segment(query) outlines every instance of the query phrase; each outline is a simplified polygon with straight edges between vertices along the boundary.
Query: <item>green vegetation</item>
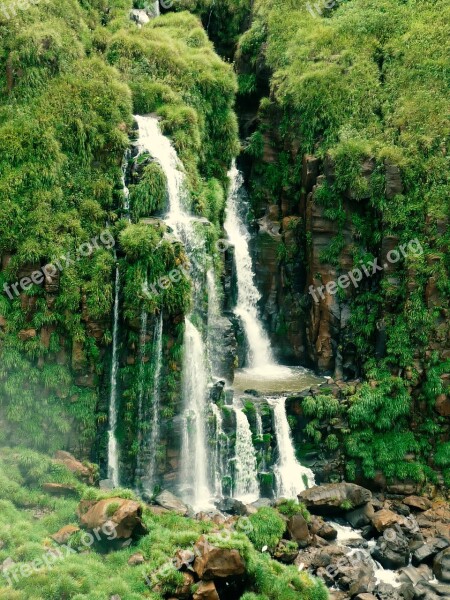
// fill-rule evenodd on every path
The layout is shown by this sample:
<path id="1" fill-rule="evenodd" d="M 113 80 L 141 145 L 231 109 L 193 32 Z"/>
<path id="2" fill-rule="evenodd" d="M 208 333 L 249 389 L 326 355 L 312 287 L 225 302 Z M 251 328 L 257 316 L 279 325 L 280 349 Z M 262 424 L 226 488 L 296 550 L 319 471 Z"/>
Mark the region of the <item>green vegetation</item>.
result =
<path id="1" fill-rule="evenodd" d="M 64 467 L 55 464 L 46 456 L 18 448 L 18 450 L 0 449 L 0 525 L 3 545 L 0 549 L 0 562 L 10 557 L 16 564 L 11 573 L 11 586 L 4 577 L 0 577 L 0 598 L 7 600 L 103 600 L 117 593 L 125 600 L 138 600 L 143 597 L 153 600 L 161 600 L 165 595 L 173 593 L 182 580 L 182 574 L 174 569 L 172 560 L 178 549 L 193 549 L 193 545 L 203 533 L 215 545 L 238 549 L 246 561 L 248 576 L 248 592 L 242 597 L 255 600 L 326 600 L 328 594 L 323 584 L 306 573 L 299 573 L 295 567 L 286 567 L 270 559 L 269 555 L 259 553 L 244 534 L 226 530 L 212 534 L 211 529 L 216 526 L 211 522 L 197 521 L 169 513 L 158 516 L 146 509 L 143 518 L 149 533 L 125 549 L 101 555 L 94 546 L 82 545 L 82 539 L 78 533 L 72 534 L 67 544 L 73 551 L 63 550 L 61 558 L 35 572 L 30 572 L 24 577 L 12 577 L 15 570 L 25 569 L 33 561 L 41 559 L 58 546 L 50 537 L 62 527 L 70 524 L 77 525 L 76 509 L 80 499 L 102 499 L 112 495 L 134 499 L 134 494 L 128 490 L 101 491 L 81 484 Z M 69 499 L 52 497 L 41 491 L 42 484 L 55 481 L 69 483 L 77 488 L 77 498 Z M 136 552 L 142 553 L 146 563 L 133 567 L 128 565 L 128 559 Z M 274 512 L 270 523 L 275 524 L 277 518 L 284 523 Z M 115 506 L 113 502 L 108 508 L 112 511 Z M 161 592 L 154 590 L 157 585 Z M 272 535 L 279 536 L 274 530 Z"/>
<path id="2" fill-rule="evenodd" d="M 75 257 L 79 248 L 109 227 L 119 259 L 125 326 L 121 332 L 128 347 L 137 342 L 135 332 L 128 325 L 138 319 L 144 307 L 153 316 L 163 308 L 166 319 L 186 312 L 190 306 L 190 282 L 187 276 L 152 298 L 143 294 L 143 283 L 188 265 L 183 247 L 163 237 L 164 232 L 158 225 L 139 222 L 164 209 L 167 201 L 166 179 L 159 166 L 146 155 L 139 155 L 130 188 L 130 224 L 125 218 L 121 163 L 132 136 L 132 114 L 154 112 L 161 118 L 161 129 L 170 136 L 185 167 L 193 211 L 212 220 L 204 239 L 210 250 L 219 237 L 224 208 L 227 169 L 238 150 L 237 123 L 233 108 L 236 83 L 232 69 L 216 55 L 197 17 L 186 13 L 167 14 L 140 29 L 128 18 L 132 0 L 114 0 L 108 2 L 65 0 L 35 3 L 12 20 L 0 15 L 0 59 L 3 65 L 0 92 L 0 289 L 61 256 Z M 114 288 L 115 261 L 112 245 L 101 248 L 65 267 L 54 281 L 33 285 L 18 298 L 0 297 L 0 413 L 6 424 L 0 434 L 1 443 L 27 439 L 32 447 L 51 451 L 63 447 L 73 435 L 82 456 L 92 452 L 98 429 L 108 418 L 100 395 L 108 379 L 112 333 L 110 329 Z M 128 364 L 119 374 L 128 394 L 121 408 L 130 437 L 135 434 L 132 424 L 136 409 L 136 369 Z M 168 405 L 165 412 L 172 411 L 179 380 L 176 365 L 165 374 Z M 180 362 L 178 325 L 170 324 L 170 337 L 178 341 L 167 350 L 173 365 Z M 99 451 L 104 453 L 104 438 Z"/>
<path id="3" fill-rule="evenodd" d="M 448 429 L 434 409 L 437 396 L 446 393 L 444 374 L 450 372 L 444 351 L 448 348 L 449 270 L 449 222 L 448 139 L 450 128 L 445 106 L 448 95 L 448 59 L 444 44 L 449 35 L 449 5 L 441 0 L 431 3 L 419 0 L 402 4 L 394 0 L 352 0 L 324 10 L 323 15 L 312 16 L 306 2 L 258 0 L 253 4 L 251 28 L 240 37 L 237 53 L 241 105 L 259 108 L 244 148 L 251 163 L 252 204 L 256 215 L 275 203 L 285 211 L 286 198 L 300 198 L 303 156 L 317 156 L 320 172 L 325 174 L 313 198 L 336 232 L 319 257 L 326 269 L 336 268 L 338 275 L 378 257 L 383 264 L 389 248 L 417 240 L 424 252 L 405 256 L 389 271 L 364 280 L 357 289 L 338 291 L 337 305 L 351 313 L 337 343 L 342 356 L 367 381 L 344 403 L 327 394 L 306 398 L 302 406 L 308 418 L 307 434 L 326 456 L 342 448 L 349 459 L 347 477 L 361 473 L 370 478 L 380 471 L 390 479 L 434 480 L 439 466 L 441 445 L 448 442 Z M 299 224 L 298 247 L 291 246 L 293 255 L 281 244 L 278 259 L 284 273 L 303 263 L 314 242 L 304 222 Z M 323 422 L 343 418 L 347 424 L 343 431 L 327 436 Z M 298 215 L 298 205 L 294 205 L 290 214 Z"/>

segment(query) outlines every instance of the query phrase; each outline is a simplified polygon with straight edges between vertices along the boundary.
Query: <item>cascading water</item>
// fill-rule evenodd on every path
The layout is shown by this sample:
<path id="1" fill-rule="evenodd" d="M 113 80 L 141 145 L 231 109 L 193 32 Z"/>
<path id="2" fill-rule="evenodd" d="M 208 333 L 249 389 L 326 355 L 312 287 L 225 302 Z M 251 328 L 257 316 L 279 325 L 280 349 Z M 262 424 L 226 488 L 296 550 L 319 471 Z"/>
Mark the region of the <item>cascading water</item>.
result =
<path id="1" fill-rule="evenodd" d="M 235 257 L 238 291 L 237 305 L 234 312 L 242 321 L 248 345 L 248 359 L 250 368 L 263 370 L 274 363 L 269 339 L 260 321 L 258 309 L 258 302 L 261 296 L 256 287 L 254 280 L 253 266 L 249 248 L 250 235 L 240 214 L 243 179 L 241 174 L 234 164 L 229 173 L 230 187 L 227 204 L 227 212 L 224 227 L 230 241 L 235 249 Z"/>
<path id="2" fill-rule="evenodd" d="M 205 357 L 207 353 L 202 337 L 189 316 L 185 320 L 184 354 L 182 378 L 183 382 L 183 434 L 181 475 L 181 489 L 184 498 L 196 508 L 206 507 L 212 494 L 209 488 L 206 461 L 206 433 L 207 393 L 208 377 Z M 166 176 L 169 201 L 169 209 L 165 221 L 184 245 L 191 264 L 191 275 L 194 282 L 194 307 L 200 304 L 201 291 L 198 284 L 201 279 L 197 261 L 197 257 L 205 258 L 204 242 L 197 232 L 195 226 L 199 221 L 185 209 L 186 195 L 185 176 L 176 152 L 169 139 L 161 133 L 157 118 L 152 116 L 135 116 L 139 129 L 138 146 L 158 161 Z"/>
<path id="3" fill-rule="evenodd" d="M 226 435 L 223 428 L 223 418 L 220 408 L 215 404 L 211 402 L 211 408 L 214 418 L 214 430 L 213 439 L 214 441 L 211 464 L 211 480 L 213 481 L 214 489 L 214 494 L 216 498 L 223 498 L 223 478 L 227 473 L 227 458 L 229 443 L 228 437 Z"/>
<path id="4" fill-rule="evenodd" d="M 112 359 L 110 386 L 109 417 L 108 446 L 108 477 L 111 481 L 114 487 L 118 487 L 120 482 L 119 465 L 119 451 L 116 433 L 118 411 L 117 400 L 117 379 L 119 363 L 118 351 L 119 335 L 119 310 L 120 288 L 120 272 L 118 264 L 115 273 L 115 294 L 114 299 L 113 322 Z"/>
<path id="5" fill-rule="evenodd" d="M 268 399 L 269 404 L 273 407 L 274 415 L 274 423 L 277 440 L 277 444 L 279 457 L 274 469 L 277 488 L 277 496 L 296 499 L 298 494 L 305 489 L 314 485 L 314 475 L 311 470 L 301 465 L 296 459 L 294 446 L 292 441 L 290 428 L 286 412 L 286 397 Z"/>
<path id="6" fill-rule="evenodd" d="M 206 435 L 206 411 L 205 392 L 207 385 L 207 373 L 204 344 L 201 335 L 189 319 L 186 319 L 185 326 L 183 373 L 183 397 L 185 401 L 184 420 L 184 431 L 182 449 L 182 483 L 183 497 L 196 508 L 204 507 L 208 504 L 211 493 L 208 485 Z"/>
<path id="7" fill-rule="evenodd" d="M 235 480 L 233 497 L 247 503 L 255 502 L 259 497 L 259 486 L 257 472 L 257 458 L 255 449 L 253 445 L 251 429 L 247 417 L 240 407 L 235 402 L 233 406 L 236 416 L 236 435 L 235 458 Z"/>
<path id="8" fill-rule="evenodd" d="M 147 471 L 146 485 L 150 491 L 153 491 L 156 481 L 156 459 L 157 455 L 156 450 L 160 437 L 160 407 L 161 377 L 163 353 L 162 337 L 163 329 L 163 316 L 161 312 L 156 322 L 153 341 L 154 372 L 153 377 L 152 409 L 151 424 L 151 431 L 148 448 L 149 448 L 149 461 Z"/>

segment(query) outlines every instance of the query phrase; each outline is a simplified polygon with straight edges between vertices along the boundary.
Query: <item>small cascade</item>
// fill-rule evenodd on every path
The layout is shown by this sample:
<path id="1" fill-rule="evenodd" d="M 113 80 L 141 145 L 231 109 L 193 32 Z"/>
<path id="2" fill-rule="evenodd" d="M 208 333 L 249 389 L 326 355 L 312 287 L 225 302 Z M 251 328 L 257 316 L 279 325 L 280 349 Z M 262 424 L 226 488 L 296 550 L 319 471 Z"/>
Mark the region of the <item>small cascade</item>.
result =
<path id="1" fill-rule="evenodd" d="M 255 285 L 254 278 L 253 266 L 249 248 L 250 235 L 240 212 L 243 196 L 243 177 L 234 164 L 229 173 L 230 187 L 227 203 L 227 212 L 224 227 L 230 241 L 234 245 L 238 292 L 237 304 L 234 312 L 242 321 L 248 345 L 248 360 L 250 368 L 263 370 L 267 366 L 274 364 L 271 348 L 270 341 L 263 327 L 259 317 L 258 302 L 261 296 Z"/>
<path id="2" fill-rule="evenodd" d="M 184 354 L 183 366 L 184 432 L 182 446 L 182 488 L 183 498 L 195 508 L 205 508 L 211 496 L 208 484 L 206 433 L 206 419 L 208 407 L 206 395 L 207 383 L 207 369 L 205 351 L 201 334 L 187 317 L 185 323 Z"/>
<path id="3" fill-rule="evenodd" d="M 145 349 L 147 334 L 148 314 L 144 306 L 141 311 L 140 322 L 139 351 L 139 369 L 138 392 L 138 443 L 137 466 L 136 472 L 138 481 L 136 482 L 139 488 L 143 471 L 143 463 L 144 428 L 145 422 L 144 405 L 147 389 L 146 384 Z"/>
<path id="4" fill-rule="evenodd" d="M 182 379 L 183 397 L 183 436 L 181 462 L 181 487 L 184 498 L 192 505 L 198 508 L 207 507 L 211 494 L 208 483 L 206 452 L 206 426 L 208 373 L 206 361 L 207 350 L 201 334 L 192 322 L 190 314 L 185 320 L 184 354 Z M 138 144 L 141 150 L 149 152 L 152 157 L 158 161 L 166 176 L 169 201 L 169 208 L 165 222 L 184 245 L 191 264 L 191 277 L 194 285 L 193 296 L 194 312 L 201 309 L 203 272 L 203 267 L 207 262 L 204 240 L 198 233 L 198 219 L 189 214 L 187 207 L 188 200 L 183 169 L 176 152 L 169 139 L 162 134 L 156 116 L 135 116 L 139 129 L 139 137 Z"/>
<path id="5" fill-rule="evenodd" d="M 211 404 L 211 410 L 214 417 L 214 429 L 212 438 L 214 442 L 212 455 L 210 477 L 213 484 L 214 496 L 219 499 L 223 497 L 223 479 L 227 474 L 227 459 L 229 447 L 229 440 L 224 431 L 223 426 L 223 417 L 220 409 L 213 401 Z"/>
<path id="6" fill-rule="evenodd" d="M 276 435 L 279 458 L 274 470 L 277 488 L 277 496 L 280 497 L 296 499 L 298 493 L 314 485 L 314 473 L 308 468 L 304 467 L 297 461 L 291 436 L 291 432 L 286 412 L 286 397 L 268 399 L 269 404 L 273 407 L 274 415 L 274 424 Z"/>
<path id="7" fill-rule="evenodd" d="M 242 409 L 235 403 L 233 406 L 236 416 L 236 434 L 235 457 L 235 480 L 233 497 L 247 503 L 255 502 L 259 497 L 260 492 L 257 474 L 257 458 L 255 449 L 253 445 L 252 434 L 248 420 Z"/>
<path id="8" fill-rule="evenodd" d="M 147 469 L 147 478 L 146 485 L 151 493 L 156 483 L 156 468 L 157 448 L 160 438 L 160 408 L 161 376 L 163 356 L 163 346 L 162 342 L 163 324 L 163 316 L 161 312 L 155 325 L 152 354 L 154 358 L 154 365 L 152 403 L 151 422 L 151 432 L 148 447 L 149 461 Z"/>
<path id="9" fill-rule="evenodd" d="M 114 299 L 113 322 L 112 359 L 110 386 L 109 415 L 108 448 L 108 477 L 111 481 L 114 487 L 118 487 L 120 483 L 119 462 L 119 451 L 116 432 L 118 414 L 117 395 L 117 380 L 119 364 L 118 346 L 119 344 L 119 309 L 120 287 L 120 273 L 119 266 L 116 264 L 115 279 L 115 294 Z"/>

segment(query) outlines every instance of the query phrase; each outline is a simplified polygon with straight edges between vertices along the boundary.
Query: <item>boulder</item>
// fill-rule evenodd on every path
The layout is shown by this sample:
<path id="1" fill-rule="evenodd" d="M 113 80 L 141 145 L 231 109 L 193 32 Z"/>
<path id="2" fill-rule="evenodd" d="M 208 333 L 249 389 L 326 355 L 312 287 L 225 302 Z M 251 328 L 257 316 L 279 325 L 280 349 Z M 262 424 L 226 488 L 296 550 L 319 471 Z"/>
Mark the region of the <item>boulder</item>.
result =
<path id="1" fill-rule="evenodd" d="M 300 514 L 296 514 L 290 518 L 287 524 L 287 528 L 291 539 L 301 546 L 301 547 L 305 547 L 309 543 L 310 539 L 310 533 L 308 528 L 308 524 L 304 517 Z"/>
<path id="2" fill-rule="evenodd" d="M 417 517 L 417 521 L 421 531 L 426 538 L 431 537 L 435 537 L 437 532 L 441 536 L 450 538 L 450 506 L 445 502 L 435 502 L 431 508 L 424 512 L 420 513 Z"/>
<path id="3" fill-rule="evenodd" d="M 450 548 L 446 548 L 446 549 L 438 553 L 434 559 L 433 566 L 433 572 L 437 579 L 446 583 L 450 583 Z"/>
<path id="4" fill-rule="evenodd" d="M 372 523 L 376 530 L 381 533 L 388 529 L 392 528 L 395 525 L 408 526 L 408 522 L 403 516 L 396 513 L 388 509 L 383 509 L 373 514 L 372 519 Z"/>
<path id="5" fill-rule="evenodd" d="M 93 485 L 95 481 L 95 466 L 93 465 L 88 466 L 76 459 L 73 455 L 68 452 L 62 451 L 57 451 L 54 458 L 54 463 L 62 464 L 71 472 L 89 485 Z"/>
<path id="6" fill-rule="evenodd" d="M 183 516 L 187 515 L 189 511 L 188 507 L 178 498 L 173 494 L 167 490 L 163 490 L 155 499 L 156 503 L 160 506 L 166 509 L 177 513 Z"/>
<path id="7" fill-rule="evenodd" d="M 412 495 L 407 497 L 403 499 L 403 503 L 411 508 L 422 511 L 425 511 L 432 507 L 432 503 L 428 498 L 422 497 Z"/>
<path id="8" fill-rule="evenodd" d="M 313 515 L 309 524 L 309 528 L 312 535 L 319 536 L 322 540 L 332 541 L 336 539 L 338 534 L 337 530 L 328 523 L 318 516 Z"/>
<path id="9" fill-rule="evenodd" d="M 298 547 L 294 542 L 285 540 L 281 540 L 275 549 L 272 554 L 273 558 L 281 562 L 286 564 L 290 564 L 294 562 L 297 557 L 298 553 Z"/>
<path id="10" fill-rule="evenodd" d="M 77 491 L 75 487 L 69 484 L 53 483 L 45 483 L 41 486 L 43 490 L 48 493 L 55 496 L 67 496 L 65 495 L 72 496 L 77 495 Z"/>
<path id="11" fill-rule="evenodd" d="M 367 503 L 359 507 L 346 513 L 345 518 L 350 525 L 355 529 L 359 529 L 370 524 L 374 515 L 374 509 L 371 503 Z"/>
<path id="12" fill-rule="evenodd" d="M 57 543 L 61 545 L 66 544 L 71 536 L 76 532 L 80 531 L 80 528 L 72 525 L 68 525 L 63 527 L 56 533 L 50 537 Z"/>
<path id="13" fill-rule="evenodd" d="M 181 600 L 188 600 L 191 596 L 191 588 L 195 581 L 194 577 L 191 573 L 183 572 L 183 583 L 177 587 L 174 595 Z"/>
<path id="14" fill-rule="evenodd" d="M 218 548 L 209 543 L 205 536 L 201 536 L 195 545 L 194 550 L 196 557 L 194 564 L 194 569 L 200 579 L 207 581 L 217 578 L 223 578 L 245 574 L 245 564 L 243 559 L 238 551 L 233 549 Z"/>
<path id="15" fill-rule="evenodd" d="M 210 581 L 206 582 L 205 581 L 201 581 L 198 587 L 193 596 L 193 600 L 220 600 L 214 582 Z"/>
<path id="16" fill-rule="evenodd" d="M 370 502 L 372 495 L 370 491 L 356 484 L 342 482 L 322 485 L 313 487 L 302 492 L 298 496 L 300 502 L 303 502 L 310 511 L 317 514 L 332 515 L 341 514 L 346 512 L 350 509 L 355 508 Z"/>
<path id="17" fill-rule="evenodd" d="M 146 561 L 142 553 L 134 553 L 128 560 L 128 565 L 131 566 L 137 566 L 142 564 Z"/>
<path id="18" fill-rule="evenodd" d="M 426 543 L 422 545 L 413 552 L 412 559 L 412 563 L 415 567 L 423 563 L 428 564 L 432 564 L 434 557 L 440 552 L 450 546 L 450 541 L 443 538 L 429 538 Z"/>
<path id="19" fill-rule="evenodd" d="M 238 500 L 233 498 L 223 498 L 220 502 L 216 503 L 216 506 L 219 511 L 227 513 L 233 515 L 237 515 L 242 516 L 247 515 L 247 509 L 245 504 Z"/>
<path id="20" fill-rule="evenodd" d="M 410 552 L 407 540 L 400 532 L 395 532 L 391 529 L 389 537 L 380 536 L 375 547 L 372 551 L 372 557 L 382 565 L 385 569 L 397 569 L 407 566 L 409 562 Z"/>
<path id="21" fill-rule="evenodd" d="M 115 532 L 115 539 L 127 539 L 147 534 L 147 530 L 142 521 L 142 505 L 138 502 L 118 497 L 114 497 L 98 501 L 81 501 L 78 508 L 78 513 L 80 521 L 82 527 L 89 530 L 106 530 Z"/>

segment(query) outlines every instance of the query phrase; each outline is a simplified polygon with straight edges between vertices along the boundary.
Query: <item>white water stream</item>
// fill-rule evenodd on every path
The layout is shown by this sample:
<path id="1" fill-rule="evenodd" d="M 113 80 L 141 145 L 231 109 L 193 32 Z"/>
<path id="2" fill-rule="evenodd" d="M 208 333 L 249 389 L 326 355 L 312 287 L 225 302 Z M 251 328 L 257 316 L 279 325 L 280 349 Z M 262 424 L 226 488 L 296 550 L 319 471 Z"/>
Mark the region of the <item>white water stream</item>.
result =
<path id="1" fill-rule="evenodd" d="M 258 302 L 261 296 L 255 285 L 252 260 L 249 248 L 250 235 L 241 215 L 241 206 L 243 179 L 241 174 L 234 165 L 229 173 L 230 185 L 225 223 L 224 227 L 230 241 L 234 245 L 238 292 L 237 305 L 234 312 L 241 319 L 248 342 L 248 360 L 250 368 L 263 370 L 269 366 L 273 367 L 274 363 L 269 339 L 263 327 L 259 317 Z"/>
<path id="2" fill-rule="evenodd" d="M 196 508 L 208 506 L 212 494 L 208 484 L 206 453 L 206 436 L 207 390 L 208 380 L 206 360 L 207 351 L 200 332 L 195 326 L 189 316 L 185 320 L 184 354 L 182 378 L 183 382 L 183 438 L 181 460 L 181 488 L 184 499 Z M 169 139 L 162 134 L 156 116 L 135 116 L 139 129 L 138 146 L 157 160 L 166 175 L 169 200 L 169 209 L 165 221 L 184 245 L 192 266 L 196 264 L 196 257 L 204 252 L 204 242 L 194 229 L 198 219 L 190 215 L 186 207 L 187 196 L 184 171 L 176 152 Z M 194 306 L 196 303 L 196 290 L 194 286 Z"/>
<path id="3" fill-rule="evenodd" d="M 274 471 L 277 487 L 277 496 L 287 498 L 297 498 L 298 493 L 315 484 L 313 471 L 301 465 L 296 458 L 294 446 L 292 441 L 291 432 L 286 412 L 286 397 L 277 398 L 268 399 L 269 404 L 273 407 L 274 415 L 274 424 L 276 433 L 279 458 L 275 466 Z"/>
<path id="4" fill-rule="evenodd" d="M 108 477 L 111 481 L 114 487 L 118 487 L 120 482 L 119 465 L 119 450 L 116 436 L 117 418 L 118 414 L 117 397 L 117 379 L 119 363 L 118 353 L 119 331 L 119 308 L 120 286 L 120 272 L 117 264 L 115 275 L 115 288 L 114 299 L 113 322 L 112 357 L 110 384 L 109 417 L 108 446 Z"/>
<path id="5" fill-rule="evenodd" d="M 236 435 L 235 458 L 235 480 L 233 497 L 245 503 L 251 503 L 256 501 L 259 497 L 259 485 L 257 475 L 257 458 L 255 449 L 253 445 L 251 429 L 247 417 L 240 407 L 235 403 L 233 407 L 236 415 Z"/>

